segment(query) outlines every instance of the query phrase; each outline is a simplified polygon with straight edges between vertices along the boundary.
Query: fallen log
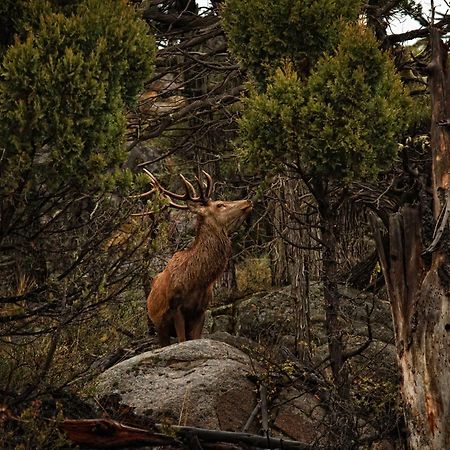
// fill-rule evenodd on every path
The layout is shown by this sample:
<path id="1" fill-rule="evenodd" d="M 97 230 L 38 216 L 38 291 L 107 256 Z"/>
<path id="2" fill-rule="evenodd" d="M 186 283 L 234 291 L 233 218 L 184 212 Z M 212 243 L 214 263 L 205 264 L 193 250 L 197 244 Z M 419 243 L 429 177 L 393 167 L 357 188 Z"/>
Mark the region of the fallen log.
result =
<path id="1" fill-rule="evenodd" d="M 129 446 L 138 447 L 148 445 L 174 447 L 182 447 L 194 434 L 201 443 L 223 443 L 242 444 L 260 448 L 292 450 L 322 450 L 322 447 L 291 440 L 287 440 L 280 438 L 266 437 L 240 432 L 234 432 L 215 430 L 184 426 L 155 425 L 156 429 L 161 432 L 155 432 L 125 425 L 117 421 L 109 419 L 81 419 L 79 420 L 64 420 L 60 426 L 61 430 L 66 433 L 67 437 L 72 443 L 80 445 L 87 445 L 98 448 L 119 448 Z M 160 431 L 173 433 L 175 438 Z"/>
<path id="2" fill-rule="evenodd" d="M 75 444 L 99 448 L 121 448 L 133 446 L 137 447 L 146 445 L 163 446 L 182 447 L 183 443 L 173 437 L 167 435 L 129 426 L 114 420 L 108 419 L 82 419 L 78 420 L 65 420 L 59 425 L 61 430 L 65 433 L 68 440 Z"/>

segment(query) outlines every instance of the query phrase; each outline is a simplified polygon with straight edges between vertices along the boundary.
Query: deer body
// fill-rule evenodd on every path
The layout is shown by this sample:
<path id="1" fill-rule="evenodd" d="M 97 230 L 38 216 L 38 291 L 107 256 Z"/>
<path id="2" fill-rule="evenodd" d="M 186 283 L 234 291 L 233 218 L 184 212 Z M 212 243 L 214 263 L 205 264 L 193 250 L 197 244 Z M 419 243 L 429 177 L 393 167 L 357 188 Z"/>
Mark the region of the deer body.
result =
<path id="1" fill-rule="evenodd" d="M 171 202 L 172 206 L 189 210 L 197 215 L 198 221 L 196 238 L 189 248 L 175 253 L 164 270 L 154 278 L 151 291 L 147 300 L 148 315 L 156 327 L 161 346 L 169 345 L 171 336 L 177 337 L 179 342 L 201 338 L 206 310 L 212 298 L 213 285 L 225 269 L 231 254 L 231 241 L 228 235 L 241 225 L 252 209 L 252 202 L 248 200 L 230 201 L 213 201 L 209 199 L 212 188 L 212 179 L 208 176 L 207 195 L 203 194 L 202 185 L 198 180 L 201 197 L 194 197 L 194 187 L 182 177 L 185 184 L 186 194 L 182 196 L 170 192 L 161 187 L 153 177 L 153 183 L 169 197 L 186 201 L 186 207 Z"/>

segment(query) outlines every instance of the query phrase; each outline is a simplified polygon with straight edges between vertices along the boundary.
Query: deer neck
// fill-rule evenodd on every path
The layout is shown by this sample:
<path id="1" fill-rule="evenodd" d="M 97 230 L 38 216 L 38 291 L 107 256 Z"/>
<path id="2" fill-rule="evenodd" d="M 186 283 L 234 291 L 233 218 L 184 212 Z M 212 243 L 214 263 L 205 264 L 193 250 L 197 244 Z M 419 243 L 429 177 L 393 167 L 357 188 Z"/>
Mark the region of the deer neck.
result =
<path id="1" fill-rule="evenodd" d="M 199 223 L 196 237 L 192 246 L 191 250 L 196 256 L 198 267 L 201 267 L 205 276 L 205 282 L 209 284 L 215 281 L 221 275 L 225 268 L 231 253 L 231 241 L 227 234 L 223 229 L 219 229 L 206 223 Z"/>

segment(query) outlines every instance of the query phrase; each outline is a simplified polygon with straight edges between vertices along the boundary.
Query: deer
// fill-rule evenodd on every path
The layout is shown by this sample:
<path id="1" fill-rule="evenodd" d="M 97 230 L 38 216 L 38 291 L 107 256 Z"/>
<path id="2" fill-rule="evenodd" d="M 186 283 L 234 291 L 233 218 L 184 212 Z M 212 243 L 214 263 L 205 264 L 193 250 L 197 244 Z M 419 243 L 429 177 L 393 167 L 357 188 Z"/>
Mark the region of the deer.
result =
<path id="1" fill-rule="evenodd" d="M 150 191 L 139 195 L 144 196 L 157 191 L 167 198 L 169 207 L 192 212 L 197 216 L 196 236 L 192 243 L 185 249 L 176 252 L 169 261 L 164 270 L 154 277 L 147 301 L 147 309 L 148 317 L 155 326 L 161 347 L 170 345 L 171 337 L 176 337 L 179 343 L 189 340 L 201 339 L 207 307 L 212 301 L 214 283 L 223 273 L 231 256 L 231 240 L 230 235 L 238 229 L 249 215 L 253 207 L 252 201 L 247 199 L 231 201 L 211 200 L 214 184 L 211 176 L 207 172 L 202 171 L 206 184 L 201 181 L 200 176 L 196 177 L 198 193 L 192 184 L 180 173 L 180 177 L 184 188 L 184 193 L 180 194 L 166 190 L 150 172 L 144 168 L 153 187 Z"/>

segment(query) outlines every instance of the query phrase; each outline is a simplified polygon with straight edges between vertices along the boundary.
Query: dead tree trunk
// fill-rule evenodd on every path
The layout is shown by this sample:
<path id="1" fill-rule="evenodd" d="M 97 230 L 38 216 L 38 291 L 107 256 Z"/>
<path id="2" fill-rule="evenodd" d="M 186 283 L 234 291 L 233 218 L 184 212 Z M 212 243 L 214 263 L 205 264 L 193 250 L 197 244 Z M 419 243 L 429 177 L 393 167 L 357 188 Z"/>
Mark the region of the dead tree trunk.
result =
<path id="1" fill-rule="evenodd" d="M 80 420 L 65 420 L 60 424 L 60 428 L 66 435 L 69 441 L 75 444 L 86 445 L 90 448 L 121 448 L 157 446 L 163 448 L 190 448 L 201 448 L 211 443 L 215 445 L 211 448 L 220 448 L 220 443 L 232 443 L 248 447 L 294 450 L 317 450 L 319 446 L 281 438 L 275 438 L 244 433 L 205 429 L 193 427 L 162 425 L 155 424 L 155 427 L 159 432 L 130 426 L 110 419 L 82 419 Z M 191 444 L 194 436 L 197 442 L 195 447 Z"/>
<path id="2" fill-rule="evenodd" d="M 450 118 L 450 94 L 447 61 L 448 47 L 442 43 L 439 29 L 430 28 L 432 57 L 429 67 L 429 84 L 432 102 L 432 128 L 431 133 L 432 157 L 433 209 L 436 226 L 432 244 L 424 252 L 422 231 L 424 224 L 421 208 L 416 205 L 405 205 L 389 218 L 387 239 L 383 239 L 379 222 L 372 221 L 379 255 L 391 303 L 399 364 L 402 375 L 402 391 L 405 407 L 405 414 L 409 432 L 409 447 L 414 450 L 425 450 L 450 448 L 450 312 L 449 304 L 450 290 L 450 253 L 449 249 L 450 235 L 447 224 L 450 206 L 449 184 L 450 164 L 450 128 L 447 123 Z"/>

